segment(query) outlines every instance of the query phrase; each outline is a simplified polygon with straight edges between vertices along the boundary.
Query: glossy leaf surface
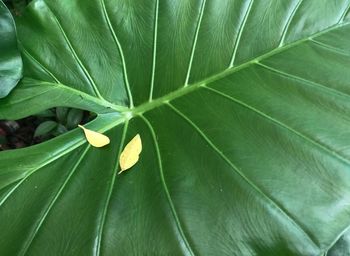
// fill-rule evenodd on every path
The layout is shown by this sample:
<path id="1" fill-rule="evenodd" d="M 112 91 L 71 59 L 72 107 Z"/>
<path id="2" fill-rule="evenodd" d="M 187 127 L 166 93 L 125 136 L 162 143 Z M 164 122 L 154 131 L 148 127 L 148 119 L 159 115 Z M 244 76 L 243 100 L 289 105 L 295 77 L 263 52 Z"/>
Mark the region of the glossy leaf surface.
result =
<path id="1" fill-rule="evenodd" d="M 18 49 L 17 45 L 16 30 L 14 21 L 10 12 L 3 2 L 0 0 L 0 98 L 7 96 L 11 90 L 15 87 L 22 75 L 22 62 L 20 52 Z"/>
<path id="2" fill-rule="evenodd" d="M 344 252 L 343 243 L 336 243 L 350 224 L 350 71 L 350 40 L 349 1 L 310 0 L 306 1 L 173 0 L 94 0 L 83 2 L 76 0 L 35 0 L 17 24 L 25 62 L 25 78 L 9 97 L 0 101 L 0 118 L 20 118 L 51 107 L 74 107 L 96 112 L 98 117 L 85 127 L 103 133 L 111 139 L 111 143 L 103 148 L 91 148 L 80 130 L 76 129 L 43 144 L 0 154 L 0 255 L 321 255 L 338 250 Z M 118 155 L 135 134 L 142 136 L 142 150 L 139 161 L 130 171 L 118 176 Z"/>

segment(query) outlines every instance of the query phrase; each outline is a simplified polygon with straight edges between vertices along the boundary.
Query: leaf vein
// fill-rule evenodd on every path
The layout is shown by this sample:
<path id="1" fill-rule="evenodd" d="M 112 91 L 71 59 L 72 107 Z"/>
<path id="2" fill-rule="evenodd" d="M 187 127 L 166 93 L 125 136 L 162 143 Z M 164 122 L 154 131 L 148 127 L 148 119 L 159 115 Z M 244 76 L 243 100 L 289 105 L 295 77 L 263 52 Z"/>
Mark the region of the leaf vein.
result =
<path id="1" fill-rule="evenodd" d="M 228 76 L 257 63 L 268 58 L 276 55 L 286 50 L 299 45 L 306 42 L 312 38 L 317 37 L 326 33 L 343 27 L 350 24 L 350 22 L 347 23 L 337 24 L 326 29 L 322 31 L 316 33 L 306 38 L 303 38 L 291 43 L 275 49 L 271 51 L 261 55 L 242 64 L 226 69 L 211 76 L 203 80 L 197 82 L 187 87 L 182 87 L 170 93 L 156 99 L 151 102 L 144 103 L 135 108 L 131 112 L 134 114 L 138 114 L 143 113 L 166 103 L 196 90 L 202 86 L 211 83 Z"/>
<path id="2" fill-rule="evenodd" d="M 111 181 L 106 199 L 105 206 L 103 209 L 102 215 L 98 229 L 98 232 L 97 241 L 94 248 L 95 253 L 94 253 L 96 256 L 101 254 L 101 247 L 103 231 L 105 225 L 107 213 L 111 198 L 113 191 L 114 185 L 116 180 L 117 172 L 119 161 L 119 157 L 122 151 L 125 140 L 128 127 L 128 121 L 126 121 L 124 125 L 124 127 L 120 144 L 118 152 L 118 156 L 116 161 L 115 166 L 112 171 L 112 176 Z"/>
<path id="3" fill-rule="evenodd" d="M 255 0 L 250 0 L 250 1 L 242 21 L 239 28 L 237 37 L 236 38 L 234 45 L 233 53 L 231 59 L 229 67 L 230 68 L 234 66 L 234 62 L 236 58 L 237 53 L 239 44 L 240 44 L 241 37 L 243 33 L 244 28 L 247 22 L 249 14 L 250 14 L 254 1 Z"/>
<path id="4" fill-rule="evenodd" d="M 149 100 L 149 102 L 152 101 L 153 95 L 154 86 L 155 74 L 156 63 L 157 49 L 157 41 L 158 25 L 159 7 L 159 0 L 156 0 L 155 14 L 154 29 L 153 49 L 153 56 L 152 67 L 151 82 Z"/>
<path id="5" fill-rule="evenodd" d="M 340 18 L 338 22 L 339 23 L 343 22 L 350 9 L 350 2 L 349 4 L 345 9 Z"/>
<path id="6" fill-rule="evenodd" d="M 7 200 L 20 186 L 24 182 L 34 173 L 52 162 L 53 162 L 59 158 L 70 152 L 84 143 L 84 141 L 82 140 L 73 147 L 69 148 L 69 150 L 65 150 L 52 158 L 46 161 L 38 167 L 28 171 L 27 175 L 24 176 L 21 181 L 16 184 L 3 198 L 0 202 L 0 208 Z"/>
<path id="7" fill-rule="evenodd" d="M 145 122 L 149 129 L 153 138 L 155 148 L 158 161 L 160 176 L 166 197 L 170 207 L 173 216 L 178 230 L 185 246 L 189 254 L 190 255 L 194 256 L 195 255 L 185 235 L 177 213 L 171 197 L 167 186 L 165 180 L 163 169 L 162 161 L 159 147 L 154 129 L 151 124 L 146 117 L 140 115 L 141 119 Z"/>
<path id="8" fill-rule="evenodd" d="M 288 18 L 285 26 L 282 31 L 281 39 L 279 45 L 280 46 L 281 46 L 285 43 L 284 42 L 286 36 L 291 23 L 291 22 L 300 6 L 303 1 L 304 0 L 299 0 L 297 4 L 296 4 Z"/>
<path id="9" fill-rule="evenodd" d="M 345 51 L 341 49 L 319 41 L 314 39 L 310 39 L 311 42 L 323 48 L 338 54 L 346 56 L 350 56 L 350 53 Z"/>
<path id="10" fill-rule="evenodd" d="M 218 90 L 214 89 L 210 87 L 202 87 L 209 90 L 238 104 L 256 113 L 270 121 L 291 132 L 307 141 L 321 149 L 332 156 L 337 157 L 340 161 L 344 162 L 349 165 L 350 164 L 350 160 L 347 159 L 342 156 L 338 153 L 334 151 L 333 151 L 326 146 L 315 140 L 314 139 L 307 136 L 284 123 L 253 107 L 237 99 Z"/>
<path id="11" fill-rule="evenodd" d="M 26 175 L 25 174 L 21 181 L 16 184 L 2 199 L 0 202 L 0 207 L 4 204 L 11 195 L 17 190 L 20 185 L 24 182 L 34 173 L 42 168 L 58 159 L 63 156 L 69 153 L 78 147 L 86 143 L 85 137 L 81 137 L 81 140 L 77 141 L 74 145 L 53 156 L 51 155 L 52 158 L 49 158 L 49 159 L 45 161 L 36 168 L 29 170 Z M 110 129 L 115 127 L 121 124 L 123 120 L 123 118 L 121 118 L 112 123 L 111 123 L 110 127 L 106 127 L 106 128 L 99 132 L 103 132 Z"/>
<path id="12" fill-rule="evenodd" d="M 97 97 L 102 98 L 100 99 L 104 100 L 98 89 L 98 88 L 95 82 L 89 73 L 80 59 L 77 54 L 67 35 L 60 22 L 55 14 L 50 8 L 47 4 L 47 7 L 50 11 L 63 37 L 65 42 L 70 50 L 73 56 L 75 61 L 77 62 L 79 67 L 83 72 L 85 76 L 89 82 L 91 86 Z"/>
<path id="13" fill-rule="evenodd" d="M 128 95 L 130 108 L 131 108 L 134 106 L 133 99 L 129 82 L 126 65 L 125 57 L 123 52 L 122 47 L 117 36 L 115 31 L 111 23 L 105 4 L 104 0 L 100 0 L 101 6 L 102 4 L 103 13 L 107 23 L 109 29 L 117 46 L 121 58 L 123 70 L 124 79 L 125 81 L 125 85 L 127 92 Z"/>
<path id="14" fill-rule="evenodd" d="M 39 219 L 38 224 L 34 231 L 30 236 L 25 245 L 22 249 L 20 253 L 20 255 L 25 255 L 26 253 L 29 249 L 31 245 L 39 231 L 47 217 L 54 204 L 55 204 L 57 200 L 62 193 L 71 178 L 75 172 L 90 148 L 90 145 L 87 145 L 87 146 L 72 169 L 53 199 L 48 206 L 44 213 Z"/>
<path id="15" fill-rule="evenodd" d="M 189 80 L 192 67 L 193 60 L 198 38 L 199 32 L 201 25 L 205 7 L 206 3 L 207 0 L 203 0 L 201 5 L 200 12 L 196 28 L 194 39 L 192 45 L 191 53 L 189 61 L 189 63 L 186 76 L 184 87 L 187 87 L 188 85 Z"/>
<path id="16" fill-rule="evenodd" d="M 22 46 L 22 50 L 26 56 L 30 58 L 30 60 L 31 60 L 44 70 L 56 83 L 60 83 L 60 82 L 55 76 L 55 74 L 54 76 L 52 72 L 51 72 L 41 63 L 31 54 L 27 51 L 23 45 Z"/>
<path id="17" fill-rule="evenodd" d="M 350 96 L 350 95 L 343 92 L 326 86 L 304 78 L 279 70 L 265 64 L 258 62 L 260 63 L 256 63 L 256 65 L 260 66 L 265 69 L 277 74 L 297 81 L 304 82 L 305 85 L 311 86 L 315 88 L 320 89 L 330 94 L 335 95 L 342 97 L 349 98 Z"/>
<path id="18" fill-rule="evenodd" d="M 305 227 L 295 219 L 291 215 L 285 208 L 281 206 L 278 202 L 271 198 L 257 186 L 246 176 L 244 174 L 223 152 L 219 150 L 219 149 L 197 125 L 184 114 L 174 106 L 169 103 L 168 105 L 174 112 L 188 123 L 208 144 L 224 161 L 228 163 L 231 168 L 252 188 L 259 194 L 267 201 L 272 205 L 294 226 L 305 235 L 305 236 L 314 246 L 318 247 L 317 243 L 313 235 L 309 233 Z"/>

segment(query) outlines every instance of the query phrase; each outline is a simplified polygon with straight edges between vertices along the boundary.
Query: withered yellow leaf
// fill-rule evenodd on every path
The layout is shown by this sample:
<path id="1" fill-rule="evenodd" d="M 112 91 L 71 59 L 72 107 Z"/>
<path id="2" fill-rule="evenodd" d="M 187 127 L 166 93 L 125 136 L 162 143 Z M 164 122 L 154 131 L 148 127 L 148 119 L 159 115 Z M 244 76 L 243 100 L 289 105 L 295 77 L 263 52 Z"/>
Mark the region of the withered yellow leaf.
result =
<path id="1" fill-rule="evenodd" d="M 137 134 L 125 147 L 121 154 L 120 155 L 119 162 L 121 170 L 118 174 L 119 174 L 124 171 L 129 169 L 137 163 L 139 159 L 139 154 L 141 153 L 142 149 L 142 143 L 141 138 L 139 134 Z"/>
<path id="2" fill-rule="evenodd" d="M 80 125 L 77 126 L 84 130 L 84 132 L 87 140 L 92 146 L 97 147 L 102 147 L 109 144 L 110 143 L 110 139 L 106 136 L 102 134 L 88 129 Z"/>

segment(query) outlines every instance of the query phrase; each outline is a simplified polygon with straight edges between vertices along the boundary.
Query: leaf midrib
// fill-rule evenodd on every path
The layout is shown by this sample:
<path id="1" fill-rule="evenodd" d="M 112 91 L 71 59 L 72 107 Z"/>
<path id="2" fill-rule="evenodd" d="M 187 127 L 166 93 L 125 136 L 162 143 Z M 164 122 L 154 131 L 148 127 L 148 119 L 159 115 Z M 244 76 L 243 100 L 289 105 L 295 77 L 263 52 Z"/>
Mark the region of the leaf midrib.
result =
<path id="1" fill-rule="evenodd" d="M 205 79 L 186 86 L 186 84 L 176 90 L 156 99 L 144 103 L 135 107 L 128 108 L 124 106 L 118 105 L 106 100 L 102 100 L 96 97 L 75 89 L 62 83 L 56 83 L 41 81 L 53 85 L 59 86 L 65 89 L 69 89 L 72 94 L 76 94 L 78 96 L 83 94 L 85 99 L 103 107 L 109 107 L 114 111 L 122 114 L 121 119 L 124 119 L 124 122 L 131 119 L 131 118 L 142 114 L 167 103 L 190 93 L 204 86 L 226 77 L 243 69 L 250 67 L 250 66 L 258 63 L 263 60 L 278 54 L 289 49 L 297 46 L 308 41 L 313 41 L 313 39 L 334 30 L 350 24 L 350 22 L 345 22 L 343 23 L 338 23 L 308 37 L 300 39 L 291 43 L 274 49 L 246 62 L 236 66 L 228 68 Z M 45 69 L 39 61 L 35 59 L 35 62 Z"/>
<path id="2" fill-rule="evenodd" d="M 338 23 L 326 29 L 316 33 L 308 37 L 300 39 L 289 44 L 274 49 L 268 52 L 246 62 L 236 66 L 228 68 L 221 72 L 215 74 L 203 80 L 197 82 L 188 86 L 185 85 L 174 91 L 156 99 L 152 101 L 144 103 L 134 108 L 131 108 L 125 111 L 126 113 L 130 113 L 134 116 L 142 114 L 167 103 L 175 99 L 190 93 L 204 86 L 226 77 L 243 69 L 250 67 L 250 66 L 258 63 L 263 60 L 278 54 L 289 49 L 311 40 L 322 35 L 350 24 L 350 22 L 345 22 L 343 23 Z"/>

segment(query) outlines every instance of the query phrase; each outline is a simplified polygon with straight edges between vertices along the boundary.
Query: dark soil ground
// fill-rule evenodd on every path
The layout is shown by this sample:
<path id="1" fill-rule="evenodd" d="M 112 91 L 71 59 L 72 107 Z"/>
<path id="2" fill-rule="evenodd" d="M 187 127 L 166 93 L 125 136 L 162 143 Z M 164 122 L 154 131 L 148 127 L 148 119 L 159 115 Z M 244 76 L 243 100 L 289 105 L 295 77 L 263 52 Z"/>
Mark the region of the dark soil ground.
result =
<path id="1" fill-rule="evenodd" d="M 20 120 L 14 121 L 0 121 L 0 151 L 4 150 L 20 148 L 29 146 L 41 142 L 43 138 L 34 138 L 34 132 L 36 128 L 39 124 L 39 120 L 35 117 L 29 117 Z"/>
<path id="2" fill-rule="evenodd" d="M 22 148 L 41 143 L 59 135 L 60 134 L 50 133 L 44 136 L 34 137 L 34 134 L 37 127 L 42 123 L 49 120 L 57 122 L 57 117 L 53 117 L 45 118 L 38 116 L 31 116 L 18 120 L 0 120 L 0 151 Z M 96 116 L 90 115 L 92 114 L 85 110 L 82 119 L 80 119 L 79 124 L 84 124 L 92 120 Z M 76 128 L 75 126 L 70 129 Z"/>

